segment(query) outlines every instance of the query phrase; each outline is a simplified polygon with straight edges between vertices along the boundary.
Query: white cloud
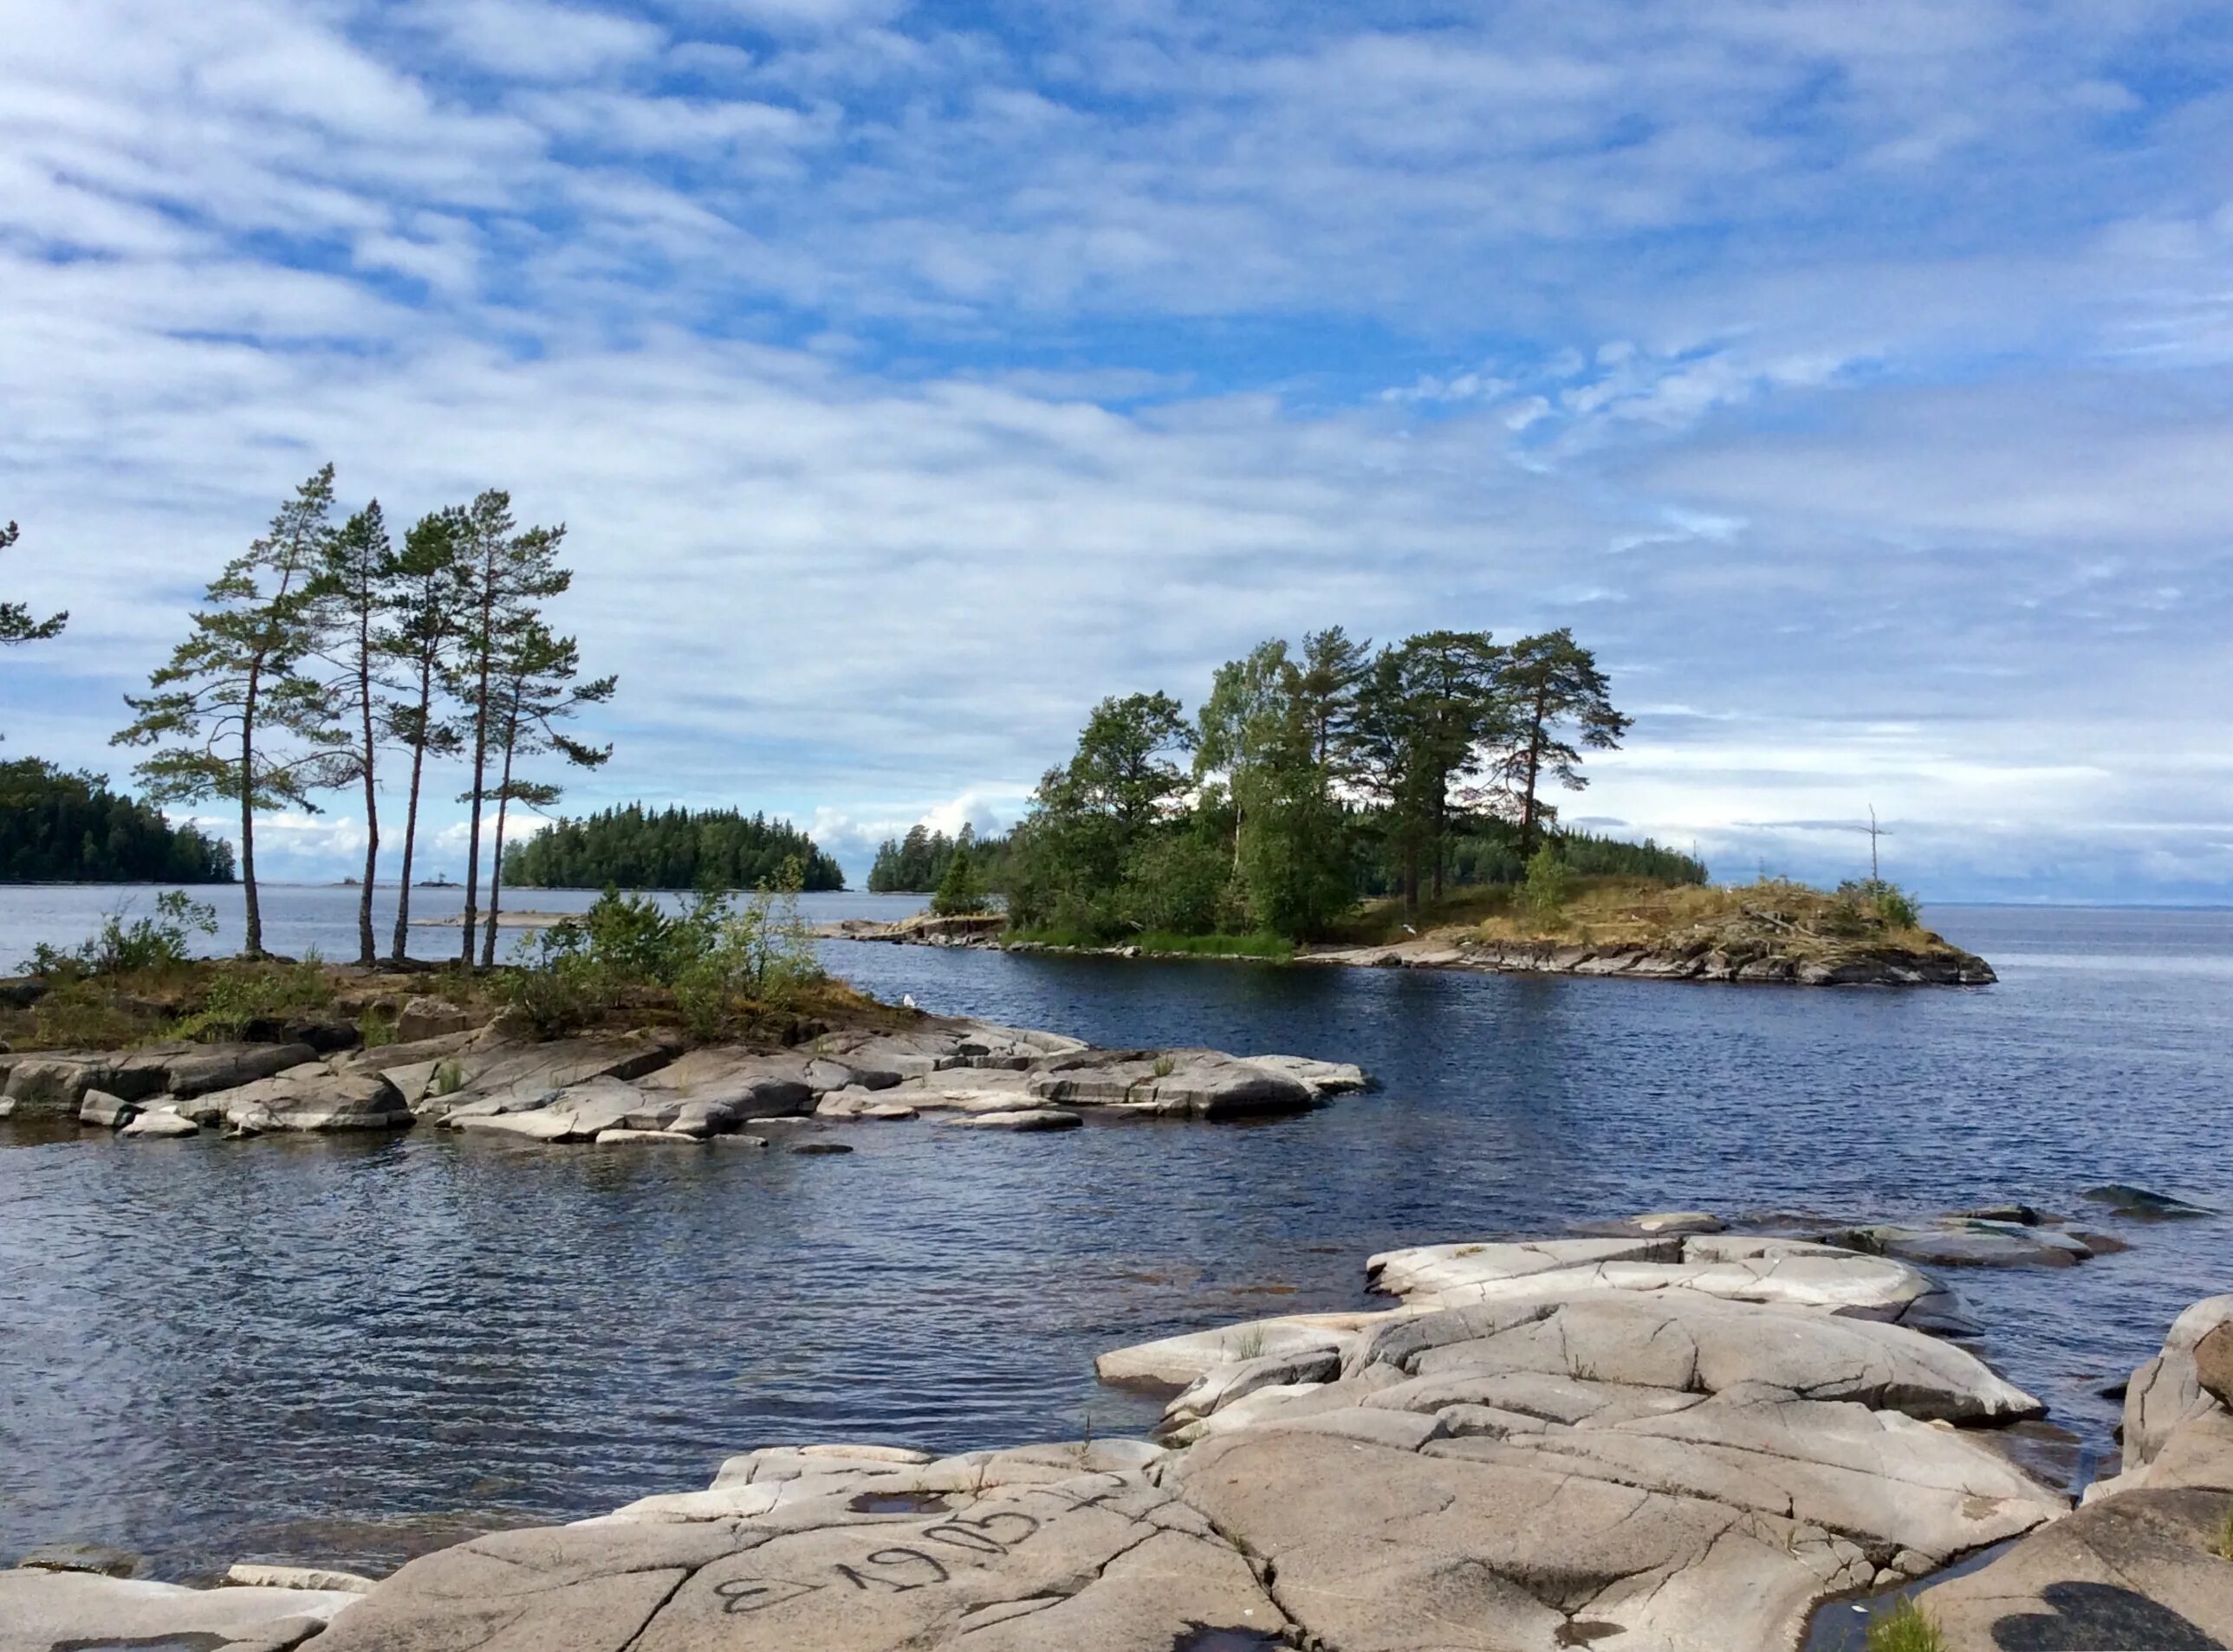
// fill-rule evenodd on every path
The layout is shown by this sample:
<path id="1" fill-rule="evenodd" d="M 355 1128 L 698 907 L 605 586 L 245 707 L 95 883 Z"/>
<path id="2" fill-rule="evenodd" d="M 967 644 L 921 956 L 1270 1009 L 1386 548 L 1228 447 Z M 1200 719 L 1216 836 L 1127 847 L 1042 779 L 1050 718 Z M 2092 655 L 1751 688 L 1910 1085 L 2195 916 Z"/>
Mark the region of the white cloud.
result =
<path id="1" fill-rule="evenodd" d="M 870 0 L 670 0 L 650 14 L 519 0 L 397 7 L 32 0 L 0 44 L 0 513 L 25 522 L 6 594 L 75 614 L 62 641 L 0 660 L 10 750 L 123 767 L 102 743 L 202 582 L 324 458 L 398 518 L 502 482 L 530 519 L 567 519 L 580 582 L 559 617 L 622 682 L 612 770 L 576 780 L 575 797 L 762 804 L 815 821 L 850 855 L 916 820 L 1006 822 L 1101 693 L 1162 685 L 1193 697 L 1218 659 L 1334 619 L 1382 639 L 1429 624 L 1579 625 L 1633 697 L 1701 713 L 1651 718 L 1580 805 L 1672 831 L 1853 814 L 1865 787 L 1940 864 L 1980 876 L 1961 844 L 2061 833 L 2078 789 L 2112 831 L 2157 842 L 2115 862 L 2139 878 L 2191 853 L 2191 822 L 2233 814 L 2208 707 L 2229 703 L 2225 390 L 2233 353 L 2223 101 L 2152 85 L 2147 63 L 2198 51 L 2182 7 L 1907 3 L 1887 19 L 1735 0 L 1650 18 L 1585 8 L 1503 11 L 1438 29 L 1130 4 L 1051 16 L 1029 42 Z M 346 856 L 346 818 L 274 824 L 274 855 Z M 456 854 L 452 774 L 434 804 L 436 849 Z"/>

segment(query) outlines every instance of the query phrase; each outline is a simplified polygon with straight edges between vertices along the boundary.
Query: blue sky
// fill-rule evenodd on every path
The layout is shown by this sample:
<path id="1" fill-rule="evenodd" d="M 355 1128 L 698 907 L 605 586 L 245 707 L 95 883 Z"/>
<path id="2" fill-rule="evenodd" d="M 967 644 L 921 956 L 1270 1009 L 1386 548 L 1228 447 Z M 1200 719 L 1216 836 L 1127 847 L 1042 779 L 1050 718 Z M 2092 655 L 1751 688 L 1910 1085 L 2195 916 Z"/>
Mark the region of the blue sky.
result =
<path id="1" fill-rule="evenodd" d="M 1568 817 L 1701 846 L 1720 875 L 1844 875 L 1865 860 L 1870 805 L 1893 827 L 1887 868 L 1933 898 L 2233 899 L 2233 12 L 2125 0 L 1336 7 L 1122 0 L 1063 9 L 854 0 L 667 0 L 664 3 L 17 0 L 0 45 L 0 513 L 23 524 L 0 592 L 74 614 L 64 639 L 0 660 L 5 749 L 125 773 L 106 741 L 203 582 L 320 462 L 396 519 L 502 485 L 526 520 L 567 522 L 578 585 L 557 617 L 621 683 L 612 764 L 571 799 L 744 803 L 806 821 L 850 866 L 914 820 L 1008 822 L 1099 695 L 1159 686 L 1193 701 L 1219 660 L 1331 621 L 1378 639 L 1443 624 L 1514 634 L 1566 623 L 1595 646 L 1637 725 Z M 345 796 L 320 816 L 277 819 L 259 848 L 282 875 L 338 876 L 362 827 Z"/>

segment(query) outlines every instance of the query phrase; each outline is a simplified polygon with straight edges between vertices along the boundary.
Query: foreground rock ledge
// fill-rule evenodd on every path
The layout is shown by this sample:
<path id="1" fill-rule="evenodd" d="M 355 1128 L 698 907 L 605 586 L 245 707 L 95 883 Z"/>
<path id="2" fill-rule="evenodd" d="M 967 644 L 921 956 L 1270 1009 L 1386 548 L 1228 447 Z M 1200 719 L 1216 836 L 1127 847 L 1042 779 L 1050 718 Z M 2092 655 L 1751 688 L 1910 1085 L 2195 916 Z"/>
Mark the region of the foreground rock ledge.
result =
<path id="1" fill-rule="evenodd" d="M 947 1457 L 862 1445 L 764 1447 L 729 1460 L 706 1490 L 653 1497 L 574 1526 L 494 1533 L 412 1563 L 364 1596 L 334 1606 L 316 1652 L 1233 1652 L 1286 1645 L 1335 1652 L 1736 1652 L 1794 1646 L 1816 1602 L 1931 1573 L 1965 1552 L 2014 1538 L 2019 1557 L 2088 1520 L 1995 1449 L 1989 1425 L 2037 1415 L 2041 1407 L 1963 1350 L 1898 1322 L 1937 1289 L 1904 1263 L 1799 1241 L 1700 1236 L 1432 1247 L 1374 1259 L 1377 1277 L 1403 1300 L 1384 1312 L 1260 1322 L 1191 1339 L 1193 1380 L 1170 1403 L 1159 1439 L 1032 1447 Z M 2137 1402 L 2153 1420 L 2144 1473 L 2169 1476 L 2191 1430 L 2215 1428 L 2214 1347 L 2181 1366 L 2171 1356 Z M 1103 1369 L 1172 1369 L 1174 1343 L 1110 1355 Z M 26 1585 L 0 1572 L 0 1623 Z M 1965 1632 L 1956 1649 L 2001 1647 Z"/>

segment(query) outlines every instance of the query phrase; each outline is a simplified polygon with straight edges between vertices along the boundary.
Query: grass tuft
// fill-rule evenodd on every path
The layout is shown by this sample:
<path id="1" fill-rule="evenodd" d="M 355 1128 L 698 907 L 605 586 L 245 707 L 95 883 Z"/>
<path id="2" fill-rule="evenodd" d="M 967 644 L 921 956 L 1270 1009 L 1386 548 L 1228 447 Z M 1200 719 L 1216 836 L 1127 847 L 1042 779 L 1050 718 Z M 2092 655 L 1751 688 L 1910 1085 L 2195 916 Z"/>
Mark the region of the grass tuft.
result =
<path id="1" fill-rule="evenodd" d="M 1912 1597 L 1903 1597 L 1891 1611 L 1872 1618 L 1866 1638 L 1866 1652 L 1947 1652 L 1947 1643 L 1942 1631 Z"/>
<path id="2" fill-rule="evenodd" d="M 2216 1552 L 2219 1558 L 2233 1563 L 2233 1505 L 2229 1505 L 2217 1536 Z"/>

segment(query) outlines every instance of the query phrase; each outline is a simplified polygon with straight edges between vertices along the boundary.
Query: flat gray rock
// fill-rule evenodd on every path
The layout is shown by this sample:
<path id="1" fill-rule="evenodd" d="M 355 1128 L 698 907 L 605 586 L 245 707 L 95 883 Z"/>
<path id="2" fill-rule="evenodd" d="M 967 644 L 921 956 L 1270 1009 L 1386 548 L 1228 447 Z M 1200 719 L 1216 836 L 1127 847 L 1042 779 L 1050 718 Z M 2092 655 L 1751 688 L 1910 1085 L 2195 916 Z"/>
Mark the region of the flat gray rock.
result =
<path id="1" fill-rule="evenodd" d="M 295 1646 L 363 1598 L 352 1592 L 240 1587 L 195 1590 L 168 1584 L 32 1570 L 0 1571 L 0 1652 L 50 1652 L 53 1648 L 148 1647 L 159 1652 L 209 1646 L 237 1645 L 272 1649 Z"/>

